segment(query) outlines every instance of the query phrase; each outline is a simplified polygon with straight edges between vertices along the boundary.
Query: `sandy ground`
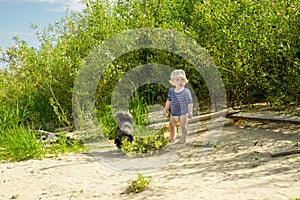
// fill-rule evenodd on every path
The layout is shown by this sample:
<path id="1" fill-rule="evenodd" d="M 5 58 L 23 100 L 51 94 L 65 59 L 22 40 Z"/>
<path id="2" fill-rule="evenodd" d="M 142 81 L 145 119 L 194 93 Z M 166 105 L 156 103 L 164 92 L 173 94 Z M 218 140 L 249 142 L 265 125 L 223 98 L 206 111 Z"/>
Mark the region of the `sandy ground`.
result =
<path id="1" fill-rule="evenodd" d="M 221 199 L 233 200 L 254 199 L 287 200 L 291 198 L 300 198 L 300 154 L 277 157 L 271 157 L 270 154 L 276 151 L 295 146 L 300 144 L 300 126 L 290 125 L 252 123 L 243 123 L 239 125 L 228 125 L 224 127 L 221 134 L 213 148 L 207 148 L 201 147 L 206 131 L 199 128 L 197 132 L 191 132 L 188 137 L 188 146 L 171 145 L 166 153 L 154 156 L 150 158 L 125 159 L 114 146 L 107 146 L 91 152 L 65 155 L 41 160 L 31 160 L 23 162 L 0 164 L 0 199 L 20 199 L 24 200 L 47 199 L 56 199 L 60 200 L 73 199 L 91 200 L 96 199 L 144 199 L 158 200 L 163 199 L 201 199 L 206 200 Z M 128 186 L 127 181 L 136 179 L 139 171 L 146 177 L 153 179 L 146 191 L 136 194 L 121 194 Z"/>

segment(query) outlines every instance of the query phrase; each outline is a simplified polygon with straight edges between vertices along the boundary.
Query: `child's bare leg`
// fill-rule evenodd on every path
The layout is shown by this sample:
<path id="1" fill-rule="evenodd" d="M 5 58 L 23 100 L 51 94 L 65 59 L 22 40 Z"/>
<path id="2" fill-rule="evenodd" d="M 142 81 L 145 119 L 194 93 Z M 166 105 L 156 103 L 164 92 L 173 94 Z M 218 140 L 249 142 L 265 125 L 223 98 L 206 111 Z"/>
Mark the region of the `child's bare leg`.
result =
<path id="1" fill-rule="evenodd" d="M 170 121 L 170 139 L 171 141 L 174 140 L 176 131 L 176 123 L 175 119 L 171 116 Z"/>
<path id="2" fill-rule="evenodd" d="M 176 143 L 185 144 L 186 142 L 186 138 L 188 130 L 187 127 L 187 115 L 182 115 L 181 118 L 180 123 L 181 133 L 181 137 L 179 141 Z"/>

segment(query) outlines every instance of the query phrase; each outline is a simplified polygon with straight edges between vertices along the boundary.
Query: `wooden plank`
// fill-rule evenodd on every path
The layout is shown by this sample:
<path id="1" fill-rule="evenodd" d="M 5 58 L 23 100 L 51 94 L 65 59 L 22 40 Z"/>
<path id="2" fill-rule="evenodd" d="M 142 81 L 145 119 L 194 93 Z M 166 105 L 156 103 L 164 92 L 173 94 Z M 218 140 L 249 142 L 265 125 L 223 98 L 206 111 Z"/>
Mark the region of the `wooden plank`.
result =
<path id="1" fill-rule="evenodd" d="M 289 155 L 294 154 L 300 153 L 300 148 L 297 148 L 293 149 L 287 149 L 272 153 L 271 156 L 272 157 L 276 157 Z"/>
<path id="2" fill-rule="evenodd" d="M 225 117 L 232 119 L 237 119 L 253 121 L 267 122 L 276 123 L 283 123 L 296 124 L 300 125 L 300 117 L 295 116 L 291 117 L 288 117 L 271 114 L 257 114 L 253 113 L 239 112 Z"/>
<path id="3" fill-rule="evenodd" d="M 188 119 L 188 123 L 192 123 L 200 121 L 204 121 L 209 120 L 213 118 L 224 116 L 229 116 L 231 115 L 239 112 L 238 110 L 234 110 L 228 109 L 223 111 L 211 113 L 203 115 L 199 115 L 195 116 L 191 119 Z M 169 121 L 165 122 L 150 124 L 149 127 L 155 129 L 159 129 L 165 126 L 167 126 L 169 125 Z"/>

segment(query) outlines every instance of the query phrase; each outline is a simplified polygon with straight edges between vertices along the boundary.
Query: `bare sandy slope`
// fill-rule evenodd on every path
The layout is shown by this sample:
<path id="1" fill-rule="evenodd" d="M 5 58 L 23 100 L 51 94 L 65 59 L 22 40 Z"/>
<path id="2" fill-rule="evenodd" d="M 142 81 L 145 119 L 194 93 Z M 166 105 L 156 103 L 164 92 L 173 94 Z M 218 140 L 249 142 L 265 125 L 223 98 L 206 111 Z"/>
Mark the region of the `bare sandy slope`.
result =
<path id="1" fill-rule="evenodd" d="M 101 199 L 204 199 L 210 200 L 215 199 L 239 200 L 248 199 L 272 199 L 287 200 L 291 198 L 300 197 L 300 154 L 277 157 L 271 157 L 270 153 L 297 145 L 300 141 L 300 131 L 299 126 L 291 125 L 262 124 L 248 123 L 241 127 L 233 125 L 225 126 L 216 144 L 212 150 L 201 147 L 205 132 L 191 133 L 189 137 L 189 146 L 182 151 L 182 146 L 170 146 L 169 151 L 165 154 L 154 156 L 156 158 L 146 162 L 141 159 L 126 163 L 115 148 L 104 148 L 91 154 L 73 154 L 40 160 L 31 160 L 23 162 L 0 164 L 0 200 L 13 198 L 25 200 L 44 199 L 80 199 L 84 200 Z M 131 162 L 135 165 L 145 169 L 143 163 L 147 163 L 148 167 L 154 171 L 141 173 L 152 180 L 147 190 L 137 194 L 121 194 L 128 186 L 127 181 L 136 179 L 139 167 L 134 168 L 130 171 L 124 171 Z M 118 167 L 119 162 L 124 163 Z M 117 170 L 112 168 L 114 164 Z"/>

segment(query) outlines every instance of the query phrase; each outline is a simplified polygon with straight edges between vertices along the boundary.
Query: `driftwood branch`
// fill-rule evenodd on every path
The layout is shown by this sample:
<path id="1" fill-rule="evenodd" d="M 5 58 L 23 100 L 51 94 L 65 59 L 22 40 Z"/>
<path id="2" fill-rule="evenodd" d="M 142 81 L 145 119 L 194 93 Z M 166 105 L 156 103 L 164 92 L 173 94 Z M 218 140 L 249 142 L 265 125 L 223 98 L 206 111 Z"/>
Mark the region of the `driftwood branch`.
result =
<path id="1" fill-rule="evenodd" d="M 234 119 L 238 119 L 252 121 L 266 122 L 275 123 L 281 123 L 296 124 L 300 125 L 300 117 L 295 116 L 291 117 L 287 117 L 283 116 L 268 114 L 258 114 L 242 112 L 238 112 L 240 113 L 235 113 L 231 115 L 226 116 L 227 118 Z"/>
<path id="2" fill-rule="evenodd" d="M 300 153 L 300 148 L 297 148 L 293 149 L 288 149 L 272 153 L 271 156 L 272 157 L 276 157 L 289 155 L 294 154 Z"/>
<path id="3" fill-rule="evenodd" d="M 189 123 L 194 123 L 194 122 L 210 120 L 219 117 L 227 117 L 231 115 L 240 112 L 237 110 L 232 110 L 228 109 L 223 111 L 211 113 L 203 115 L 194 116 L 193 118 L 188 120 Z M 149 127 L 155 129 L 159 129 L 165 126 L 168 126 L 169 124 L 169 122 L 162 122 L 160 123 L 150 124 Z"/>
<path id="4" fill-rule="evenodd" d="M 63 137 L 64 135 L 66 138 L 67 142 L 71 142 L 76 140 L 80 143 L 83 144 L 83 141 L 80 139 L 73 138 L 69 136 L 66 135 L 66 133 L 55 133 L 43 130 L 35 130 L 37 138 L 47 141 L 52 142 L 57 142 L 59 138 Z"/>
<path id="5" fill-rule="evenodd" d="M 35 131 L 37 134 L 37 136 L 41 136 L 43 138 L 47 138 L 47 139 L 51 138 L 55 138 L 59 136 L 58 134 L 51 132 L 43 130 L 35 130 Z"/>

